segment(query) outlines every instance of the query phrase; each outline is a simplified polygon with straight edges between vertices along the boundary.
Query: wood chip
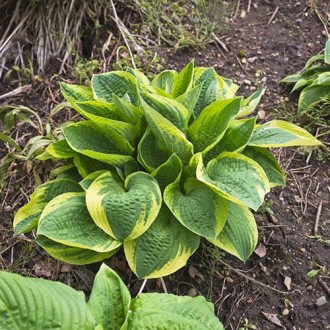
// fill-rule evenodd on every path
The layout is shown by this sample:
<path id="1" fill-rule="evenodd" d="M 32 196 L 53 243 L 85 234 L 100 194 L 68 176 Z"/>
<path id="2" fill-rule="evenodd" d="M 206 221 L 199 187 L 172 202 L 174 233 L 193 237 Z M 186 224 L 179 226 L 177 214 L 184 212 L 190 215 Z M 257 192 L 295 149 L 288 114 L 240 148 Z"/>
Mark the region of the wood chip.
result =
<path id="1" fill-rule="evenodd" d="M 282 323 L 281 322 L 278 318 L 277 314 L 273 314 L 269 313 L 261 312 L 266 319 L 276 325 L 280 327 L 282 327 Z"/>
<path id="2" fill-rule="evenodd" d="M 261 258 L 263 258 L 266 254 L 267 250 L 266 252 L 266 247 L 262 244 L 260 243 L 257 248 L 256 248 L 254 252 L 255 252 L 255 254 Z"/>
<path id="3" fill-rule="evenodd" d="M 291 284 L 292 280 L 291 277 L 287 276 L 285 276 L 284 280 L 284 284 L 289 291 L 291 290 Z"/>

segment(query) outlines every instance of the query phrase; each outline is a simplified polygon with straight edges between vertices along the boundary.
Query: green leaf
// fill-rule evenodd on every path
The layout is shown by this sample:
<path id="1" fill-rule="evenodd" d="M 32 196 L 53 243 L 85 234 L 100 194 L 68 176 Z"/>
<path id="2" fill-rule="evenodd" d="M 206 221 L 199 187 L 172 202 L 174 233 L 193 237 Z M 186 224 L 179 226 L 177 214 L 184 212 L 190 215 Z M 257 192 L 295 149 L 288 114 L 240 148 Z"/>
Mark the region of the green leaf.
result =
<path id="1" fill-rule="evenodd" d="M 194 62 L 195 61 L 190 61 L 186 67 L 180 72 L 178 76 L 176 76 L 173 82 L 171 89 L 170 94 L 175 98 L 183 94 L 192 87 L 193 80 Z"/>
<path id="2" fill-rule="evenodd" d="M 73 158 L 76 154 L 76 152 L 71 149 L 69 145 L 65 139 L 63 139 L 52 143 L 48 145 L 45 151 L 52 157 L 50 158 L 62 159 L 66 159 Z M 45 160 L 45 158 L 43 157 L 37 157 L 37 159 Z"/>
<path id="3" fill-rule="evenodd" d="M 241 102 L 241 98 L 235 98 L 233 99 L 216 101 L 212 103 L 203 110 L 198 117 L 189 127 L 187 132 L 189 138 L 193 143 L 196 152 L 202 151 L 206 152 L 216 145 L 220 141 L 231 122 L 232 122 L 239 111 Z"/>
<path id="4" fill-rule="evenodd" d="M 143 86 L 143 85 L 147 86 L 151 83 L 150 82 L 148 78 L 144 73 L 137 69 L 134 69 L 128 66 L 127 71 L 128 72 L 136 78 L 139 84 L 139 85 Z"/>
<path id="5" fill-rule="evenodd" d="M 162 276 L 166 276 L 173 273 L 184 266 L 189 258 L 199 246 L 200 238 L 180 224 L 171 213 L 166 206 L 163 206 L 160 211 L 156 219 L 147 231 L 137 239 L 124 242 L 124 249 L 127 261 L 130 267 L 139 278 L 157 278 Z"/>
<path id="6" fill-rule="evenodd" d="M 164 201 L 170 210 L 181 223 L 183 225 L 191 231 L 201 236 L 209 238 L 216 238 L 224 226 L 227 214 L 227 202 L 220 194 L 213 190 L 205 184 L 193 178 L 188 178 L 184 184 L 184 191 L 181 191 L 180 183 L 178 182 L 170 184 L 165 190 L 164 195 Z"/>
<path id="7" fill-rule="evenodd" d="M 87 207 L 95 223 L 105 232 L 119 241 L 134 239 L 144 233 L 150 226 L 155 219 L 161 206 L 162 200 L 161 192 L 155 179 L 145 172 L 135 172 L 127 177 L 124 184 L 109 171 L 97 177 L 95 181 L 89 186 L 86 196 Z"/>
<path id="8" fill-rule="evenodd" d="M 162 191 L 171 183 L 175 181 L 179 176 L 181 172 L 182 168 L 182 164 L 180 159 L 176 154 L 172 154 L 166 162 L 161 165 L 151 173 L 151 176 L 155 178 L 159 185 Z"/>
<path id="9" fill-rule="evenodd" d="M 95 322 L 93 317 L 87 307 L 83 293 L 75 290 L 61 283 L 41 279 L 27 278 L 7 272 L 0 272 L 0 329 L 7 330 L 31 329 L 38 330 L 52 329 L 93 330 L 95 327 Z"/>
<path id="10" fill-rule="evenodd" d="M 256 119 L 255 117 L 247 119 L 234 120 L 228 128 L 225 133 L 222 139 L 210 150 L 203 156 L 205 163 L 216 157 L 223 151 L 235 151 L 240 152 L 246 146 L 249 141 L 253 131 Z"/>
<path id="11" fill-rule="evenodd" d="M 78 85 L 62 83 L 61 81 L 60 85 L 60 89 L 62 94 L 72 107 L 74 107 L 75 102 L 88 101 L 93 100 L 93 92 L 91 88 L 89 87 Z"/>
<path id="12" fill-rule="evenodd" d="M 80 114 L 84 117 L 88 119 L 91 119 L 97 117 L 105 118 L 115 120 L 123 120 L 123 119 L 120 115 L 117 110 L 117 108 L 114 103 L 110 103 L 101 101 L 97 101 L 93 100 L 94 101 L 75 102 L 74 107 L 77 111 Z"/>
<path id="13" fill-rule="evenodd" d="M 106 163 L 91 158 L 78 153 L 74 156 L 73 161 L 74 165 L 81 177 L 84 178 L 91 174 L 91 173 L 102 170 L 114 170 L 115 167 Z"/>
<path id="14" fill-rule="evenodd" d="M 95 180 L 97 178 L 101 175 L 108 172 L 107 170 L 99 170 L 94 172 L 93 172 L 88 175 L 82 180 L 79 183 L 82 188 L 83 188 L 86 192 L 89 187 Z"/>
<path id="15" fill-rule="evenodd" d="M 299 73 L 295 74 L 293 74 L 286 77 L 279 82 L 283 83 L 295 83 L 301 78 L 301 74 Z"/>
<path id="16" fill-rule="evenodd" d="M 329 37 L 326 43 L 324 55 L 324 59 L 325 63 L 330 65 L 330 39 Z"/>
<path id="17" fill-rule="evenodd" d="M 245 262 L 254 250 L 258 241 L 258 232 L 256 223 L 253 215 L 247 207 L 230 202 L 229 201 L 228 213 L 225 225 L 219 236 L 215 240 L 209 239 L 210 242 Z"/>
<path id="18" fill-rule="evenodd" d="M 11 138 L 7 135 L 1 132 L 0 133 L 0 141 L 2 141 L 9 144 L 9 146 L 13 147 L 14 148 L 18 151 L 21 152 L 22 150 L 20 146 Z"/>
<path id="19" fill-rule="evenodd" d="M 106 252 L 113 251 L 122 244 L 109 237 L 106 233 L 96 226 L 88 212 L 85 200 L 85 192 L 71 192 L 69 193 L 65 193 L 56 197 L 49 202 L 44 209 L 41 215 L 38 228 L 37 235 L 42 235 L 54 241 L 68 246 L 92 250 L 98 252 Z"/>
<path id="20" fill-rule="evenodd" d="M 102 261 L 108 259 L 112 256 L 117 252 L 119 248 L 113 250 L 108 252 L 99 252 L 87 249 L 69 246 L 53 241 L 45 236 L 40 235 L 35 239 L 36 243 L 42 247 L 50 256 L 66 263 L 77 265 L 83 265 L 90 264 Z"/>
<path id="21" fill-rule="evenodd" d="M 159 88 L 163 90 L 167 93 L 170 93 L 174 80 L 176 79 L 178 75 L 177 71 L 173 70 L 167 70 L 163 71 L 157 75 L 156 75 L 154 79 L 152 80 L 151 85 Z"/>
<path id="22" fill-rule="evenodd" d="M 275 147 L 298 146 L 322 145 L 323 144 L 305 130 L 296 125 L 285 121 L 279 120 L 273 120 L 262 125 L 256 127 L 248 144 L 249 146 L 268 147 Z"/>
<path id="23" fill-rule="evenodd" d="M 329 67 L 329 72 L 325 72 L 318 75 L 317 80 L 316 78 L 312 85 L 314 86 L 315 85 L 330 85 L 330 69 Z"/>
<path id="24" fill-rule="evenodd" d="M 145 102 L 152 108 L 158 112 L 164 117 L 169 120 L 172 124 L 178 128 L 183 131 L 187 128 L 190 115 L 189 111 L 180 103 L 176 100 L 149 93 L 143 93 L 142 96 Z"/>
<path id="25" fill-rule="evenodd" d="M 145 169 L 151 173 L 157 168 L 167 161 L 170 156 L 170 152 L 164 149 L 157 140 L 152 132 L 148 128 L 145 133 L 141 139 L 138 148 L 138 154 L 137 158 L 139 162 Z"/>
<path id="26" fill-rule="evenodd" d="M 314 107 L 319 103 L 329 98 L 330 94 L 330 85 L 313 85 L 308 87 L 304 88 L 300 94 L 298 104 L 298 110 L 300 115 L 304 114 L 306 112 Z"/>
<path id="27" fill-rule="evenodd" d="M 135 125 L 136 125 L 143 115 L 143 110 L 140 108 L 128 102 L 123 98 L 119 98 L 118 96 L 114 95 L 113 96 L 114 104 L 116 105 L 117 109 L 117 113 L 119 113 L 122 119 L 128 123 Z"/>
<path id="28" fill-rule="evenodd" d="M 240 110 L 238 115 L 241 117 L 243 116 L 247 116 L 252 113 L 254 112 L 254 111 L 257 107 L 261 99 L 265 92 L 265 89 L 259 89 L 247 98 L 243 100 L 241 109 Z"/>
<path id="29" fill-rule="evenodd" d="M 78 183 L 71 180 L 65 179 L 55 179 L 57 180 L 50 181 L 39 186 L 30 197 L 29 203 L 19 209 L 15 216 L 13 225 L 15 234 L 25 233 L 37 228 L 38 222 L 42 211 L 46 205 L 50 201 L 57 196 L 67 192 L 79 192 L 83 190 Z"/>
<path id="30" fill-rule="evenodd" d="M 189 113 L 189 119 L 193 113 L 201 94 L 202 90 L 203 84 L 201 83 L 183 94 L 176 98 L 176 101 L 180 102 L 187 109 Z"/>
<path id="31" fill-rule="evenodd" d="M 127 155 L 132 152 L 126 142 L 121 143 L 124 139 L 119 137 L 109 130 L 103 130 L 97 125 L 90 121 L 82 121 L 64 128 L 64 134 L 70 147 L 77 152 L 100 161 L 113 165 L 122 165 L 132 157 Z"/>
<path id="32" fill-rule="evenodd" d="M 132 300 L 131 308 L 132 312 L 129 314 L 128 327 L 131 330 L 136 330 L 145 329 L 147 324 L 148 329 L 174 330 L 200 329 L 211 330 L 224 330 L 223 326 L 214 314 L 214 308 L 212 304 L 206 301 L 204 297 L 200 296 L 194 298 L 185 296 L 176 296 L 172 294 L 148 293 L 141 294 Z"/>
<path id="33" fill-rule="evenodd" d="M 104 264 L 103 263 L 95 277 L 90 297 L 87 305 L 95 319 L 97 325 L 101 325 L 103 330 L 119 330 L 125 324 L 128 315 L 131 298 L 129 291 L 120 278 L 113 270 Z"/>
<path id="34" fill-rule="evenodd" d="M 113 95 L 119 96 L 119 98 L 123 97 L 127 94 L 130 100 L 133 105 L 139 105 L 139 97 L 137 87 L 138 83 L 136 78 L 128 72 L 116 71 L 111 72 L 93 75 L 91 82 L 95 98 L 111 102 L 113 101 Z"/>
<path id="35" fill-rule="evenodd" d="M 170 154 L 175 153 L 183 160 L 188 161 L 192 157 L 193 153 L 193 146 L 186 138 L 185 134 L 176 127 L 168 120 L 159 113 L 150 107 L 145 107 L 144 110 L 146 119 L 149 125 L 150 129 L 158 141 Z"/>
<path id="36" fill-rule="evenodd" d="M 204 171 L 200 163 L 196 172 L 197 179 L 204 182 L 224 196 L 226 198 L 236 203 L 247 206 L 255 210 L 259 208 L 263 202 L 265 194 L 269 192 L 270 188 L 268 179 L 263 169 L 258 163 L 247 157 L 234 152 L 222 152 L 216 159 L 212 160 L 207 164 L 206 171 Z"/>
<path id="37" fill-rule="evenodd" d="M 195 119 L 204 108 L 217 100 L 221 89 L 223 88 L 223 81 L 218 79 L 218 76 L 214 69 L 215 68 L 196 68 L 195 71 L 195 78 L 194 76 L 195 81 L 194 85 L 196 86 L 201 85 L 201 90 L 193 112 Z"/>
<path id="38" fill-rule="evenodd" d="M 264 170 L 268 178 L 271 187 L 281 186 L 285 186 L 285 176 L 282 170 L 275 157 L 269 151 L 264 148 L 252 147 L 248 147 L 243 150 L 242 154 L 252 159 L 258 163 Z"/>

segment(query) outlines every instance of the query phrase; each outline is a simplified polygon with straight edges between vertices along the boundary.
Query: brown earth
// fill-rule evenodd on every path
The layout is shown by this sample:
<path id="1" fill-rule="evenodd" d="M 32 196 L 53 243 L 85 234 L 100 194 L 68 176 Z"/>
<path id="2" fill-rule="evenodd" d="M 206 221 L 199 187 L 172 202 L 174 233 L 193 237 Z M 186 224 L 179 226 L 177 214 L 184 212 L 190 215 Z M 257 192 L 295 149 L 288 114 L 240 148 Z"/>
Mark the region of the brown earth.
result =
<path id="1" fill-rule="evenodd" d="M 267 197 L 267 207 L 256 214 L 260 235 L 258 248 L 245 265 L 229 255 L 224 255 L 204 242 L 190 261 L 187 266 L 165 280 L 169 292 L 180 294 L 203 294 L 215 303 L 216 313 L 227 329 L 259 329 L 330 329 L 329 287 L 330 279 L 329 244 L 323 241 L 330 238 L 329 196 L 330 192 L 329 155 L 324 150 L 287 148 L 274 151 L 287 175 L 287 187 L 277 188 Z M 317 2 L 318 13 L 311 7 L 314 1 L 245 1 L 240 1 L 236 16 L 227 22 L 218 37 L 220 41 L 201 48 L 181 49 L 177 50 L 162 48 L 157 51 L 165 61 L 164 67 L 180 69 L 193 57 L 197 66 L 214 66 L 221 75 L 232 79 L 241 86 L 241 93 L 247 95 L 261 85 L 268 88 L 259 109 L 260 120 L 277 116 L 289 120 L 297 118 L 293 113 L 298 96 L 289 94 L 289 89 L 284 89 L 279 82 L 284 76 L 301 70 L 308 58 L 322 50 L 326 39 L 323 25 L 318 14 L 330 14 L 330 3 L 325 0 Z M 13 238 L 10 230 L 14 212 L 27 201 L 27 197 L 34 183 L 33 176 L 23 176 L 19 163 L 13 170 L 6 189 L 2 193 L 0 227 L 0 268 L 28 275 L 60 280 L 74 287 L 88 292 L 98 266 L 72 267 L 52 259 L 28 238 Z M 37 110 L 44 118 L 54 105 L 47 88 L 36 85 L 31 94 L 27 94 L 21 102 Z M 121 275 L 133 294 L 139 290 L 141 284 L 128 269 L 123 255 L 119 254 L 108 262 Z M 160 282 L 150 280 L 145 291 L 162 290 Z M 313 269 L 320 271 L 314 278 L 308 278 L 306 274 Z M 37 164 L 42 179 L 46 175 L 44 165 Z M 313 126 L 312 133 L 322 133 L 324 128 Z M 53 99 L 58 100 L 58 88 L 52 89 Z M 20 132 L 35 134 L 23 125 Z M 329 136 L 322 136 L 324 143 L 329 145 Z M 6 149 L 0 148 L 0 158 L 4 155 Z M 302 119 L 299 125 L 305 125 L 306 121 Z M 6 90 L 2 84 L 0 94 Z M 49 98 L 42 97 L 43 91 Z M 63 115 L 57 120 L 64 121 Z M 326 298 L 326 304 L 320 304 Z M 10 102 L 18 102 L 17 98 Z"/>

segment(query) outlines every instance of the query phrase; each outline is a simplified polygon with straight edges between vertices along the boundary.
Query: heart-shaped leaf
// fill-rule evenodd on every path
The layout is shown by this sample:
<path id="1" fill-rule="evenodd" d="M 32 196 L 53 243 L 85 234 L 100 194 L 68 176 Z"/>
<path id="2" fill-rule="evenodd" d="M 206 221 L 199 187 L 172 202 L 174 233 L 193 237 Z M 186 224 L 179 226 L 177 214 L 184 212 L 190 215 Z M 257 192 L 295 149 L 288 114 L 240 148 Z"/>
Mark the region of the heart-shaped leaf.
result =
<path id="1" fill-rule="evenodd" d="M 228 202 L 228 213 L 225 225 L 223 229 L 215 240 L 209 239 L 210 242 L 231 254 L 236 256 L 240 259 L 245 262 L 253 252 L 258 241 L 258 232 L 255 220 L 252 213 L 247 207 L 236 204 L 237 203 Z"/>
<path id="2" fill-rule="evenodd" d="M 136 239 L 124 242 L 124 247 L 126 258 L 133 272 L 140 278 L 157 278 L 162 276 L 166 276 L 173 273 L 184 266 L 189 258 L 199 246 L 200 238 L 180 224 L 174 217 L 166 206 L 162 206 L 157 218 L 146 232 Z"/>
<path id="3" fill-rule="evenodd" d="M 189 178 L 184 185 L 184 192 L 181 191 L 180 182 L 170 184 L 165 190 L 164 195 L 164 201 L 175 216 L 183 225 L 193 232 L 201 236 L 211 238 L 215 238 L 220 232 L 224 226 L 227 214 L 227 201 L 218 193 L 205 184 L 193 178 Z"/>
<path id="4" fill-rule="evenodd" d="M 141 172 L 136 172 L 130 175 L 126 179 L 124 184 L 112 172 L 108 172 L 101 175 L 89 186 L 86 196 L 87 207 L 95 223 L 107 233 L 119 241 L 134 239 L 144 233 L 150 226 L 155 219 L 161 206 L 162 200 L 161 192 L 155 179 L 147 173 Z"/>

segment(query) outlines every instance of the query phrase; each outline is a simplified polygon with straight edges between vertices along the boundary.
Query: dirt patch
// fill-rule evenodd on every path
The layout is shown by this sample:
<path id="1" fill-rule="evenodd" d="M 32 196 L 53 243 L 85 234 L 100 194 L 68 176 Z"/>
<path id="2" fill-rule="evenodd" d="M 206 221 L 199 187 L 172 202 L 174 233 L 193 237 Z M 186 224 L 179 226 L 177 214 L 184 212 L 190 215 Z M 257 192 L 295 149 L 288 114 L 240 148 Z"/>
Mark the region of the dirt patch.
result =
<path id="1" fill-rule="evenodd" d="M 215 303 L 216 313 L 228 329 L 253 329 L 252 324 L 258 329 L 330 329 L 329 304 L 330 296 L 323 287 L 330 286 L 329 274 L 330 266 L 329 244 L 323 241 L 330 238 L 329 201 L 330 186 L 329 157 L 315 150 L 297 149 L 274 150 L 287 174 L 287 187 L 277 188 L 267 197 L 269 207 L 256 214 L 260 234 L 258 250 L 245 265 L 230 256 L 223 256 L 220 252 L 204 242 L 185 268 L 165 279 L 169 292 L 194 295 L 200 293 L 206 296 Z M 274 116 L 274 109 L 281 108 L 289 101 L 296 102 L 296 96 L 292 96 L 278 83 L 282 78 L 301 69 L 308 58 L 322 50 L 325 42 L 324 27 L 312 6 L 312 1 L 245 1 L 240 2 L 235 18 L 227 21 L 217 42 L 201 48 L 175 50 L 163 48 L 157 51 L 165 61 L 164 67 L 180 69 L 193 57 L 197 66 L 214 66 L 221 75 L 232 79 L 241 86 L 241 93 L 247 95 L 261 86 L 265 86 L 267 91 L 258 110 L 264 110 L 266 119 Z M 60 280 L 87 292 L 98 266 L 78 267 L 69 267 L 50 258 L 27 237 L 18 240 L 12 238 L 11 225 L 14 211 L 27 201 L 25 194 L 34 183 L 33 177 L 20 180 L 18 167 L 2 195 L 0 230 L 1 253 L 0 267 L 28 275 Z M 123 255 L 119 254 L 110 260 L 111 266 L 119 272 L 134 295 L 142 283 L 136 279 L 128 268 Z M 19 100 L 47 115 L 54 104 L 51 100 L 48 104 L 37 102 L 45 90 L 39 89 Z M 321 13 L 330 13 L 330 4 L 326 0 L 316 2 Z M 163 290 L 159 281 L 149 281 L 145 291 Z M 313 270 L 318 274 L 308 279 L 307 273 Z M 5 151 L 2 147 L 0 153 L 4 155 Z M 23 254 L 27 260 L 21 260 Z M 329 136 L 324 140 L 329 143 Z"/>

